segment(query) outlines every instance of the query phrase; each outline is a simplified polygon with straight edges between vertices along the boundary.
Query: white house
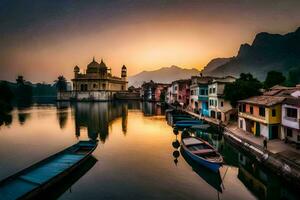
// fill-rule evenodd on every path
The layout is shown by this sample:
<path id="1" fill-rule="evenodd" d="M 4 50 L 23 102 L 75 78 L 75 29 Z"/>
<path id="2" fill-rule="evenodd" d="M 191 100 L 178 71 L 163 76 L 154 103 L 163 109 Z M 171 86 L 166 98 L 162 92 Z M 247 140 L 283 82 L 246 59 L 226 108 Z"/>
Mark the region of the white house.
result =
<path id="1" fill-rule="evenodd" d="M 233 82 L 237 79 L 231 76 L 226 76 L 228 77 L 220 78 L 215 78 L 212 82 L 212 83 L 208 85 L 208 95 L 209 115 L 212 118 L 214 118 L 225 122 L 229 120 L 231 112 L 233 109 L 229 101 L 227 101 L 223 98 L 224 96 L 224 89 L 226 84 L 229 83 Z"/>
<path id="2" fill-rule="evenodd" d="M 295 143 L 300 143 L 300 99 L 295 97 L 289 97 L 291 98 L 286 98 L 282 105 L 282 114 L 281 125 L 282 125 L 281 130 L 282 136 L 281 134 L 281 139 L 285 138 L 290 141 L 297 142 Z M 300 93 L 297 90 L 296 93 Z"/>

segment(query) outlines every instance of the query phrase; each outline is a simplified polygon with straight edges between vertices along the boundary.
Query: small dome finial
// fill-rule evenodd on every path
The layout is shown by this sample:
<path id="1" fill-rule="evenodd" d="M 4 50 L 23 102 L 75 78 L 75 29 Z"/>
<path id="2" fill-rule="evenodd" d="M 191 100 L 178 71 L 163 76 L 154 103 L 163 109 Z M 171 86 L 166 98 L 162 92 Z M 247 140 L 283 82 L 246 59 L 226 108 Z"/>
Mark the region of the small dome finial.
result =
<path id="1" fill-rule="evenodd" d="M 95 62 L 95 56 L 93 56 L 93 62 Z"/>

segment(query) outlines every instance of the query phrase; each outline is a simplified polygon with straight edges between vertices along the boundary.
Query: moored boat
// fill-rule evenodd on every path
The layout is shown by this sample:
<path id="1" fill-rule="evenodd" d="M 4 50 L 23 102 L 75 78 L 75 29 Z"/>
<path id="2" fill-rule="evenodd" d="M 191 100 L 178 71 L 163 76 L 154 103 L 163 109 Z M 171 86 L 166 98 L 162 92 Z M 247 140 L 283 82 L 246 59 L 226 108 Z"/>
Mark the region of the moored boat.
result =
<path id="1" fill-rule="evenodd" d="M 81 141 L 76 144 L 45 159 L 15 174 L 1 181 L 0 182 L 0 200 L 21 199 L 32 199 L 36 198 L 39 194 L 55 184 L 84 163 L 95 149 L 97 146 L 97 142 L 93 141 Z"/>
<path id="2" fill-rule="evenodd" d="M 218 153 L 216 149 L 203 139 L 196 137 L 185 137 L 187 138 L 183 138 L 181 142 L 183 150 L 186 152 L 189 157 L 198 163 L 206 167 L 215 172 L 218 172 L 219 169 L 222 165 L 223 161 L 223 157 Z"/>
<path id="3" fill-rule="evenodd" d="M 192 126 L 197 125 L 203 124 L 203 122 L 198 120 L 180 120 L 182 121 L 177 121 L 175 124 L 176 127 L 187 128 Z"/>

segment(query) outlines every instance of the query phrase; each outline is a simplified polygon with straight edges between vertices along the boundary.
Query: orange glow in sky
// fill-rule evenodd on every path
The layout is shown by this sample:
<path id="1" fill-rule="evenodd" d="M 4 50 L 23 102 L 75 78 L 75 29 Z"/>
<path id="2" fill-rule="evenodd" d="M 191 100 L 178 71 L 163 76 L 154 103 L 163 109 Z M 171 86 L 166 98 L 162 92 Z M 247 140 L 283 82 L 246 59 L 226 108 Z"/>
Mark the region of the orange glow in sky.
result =
<path id="1" fill-rule="evenodd" d="M 233 1 L 218 1 L 211 3 L 207 1 L 193 1 L 189 3 L 169 1 L 130 1 L 125 3 L 121 2 L 117 3 L 113 2 L 93 5 L 78 3 L 58 5 L 52 6 L 41 4 L 42 11 L 34 11 L 32 19 L 25 8 L 32 9 L 29 5 L 24 5 L 25 19 L 21 19 L 23 6 L 19 6 L 21 10 L 16 10 L 14 6 L 5 8 L 0 15 L 3 31 L 0 35 L 0 68 L 2 72 L 0 79 L 14 80 L 18 74 L 24 75 L 25 79 L 35 82 L 40 81 L 52 82 L 61 74 L 69 79 L 73 78 L 73 66 L 78 65 L 83 71 L 94 56 L 99 62 L 102 57 L 107 65 L 112 68 L 112 74 L 119 76 L 122 64 L 126 64 L 130 76 L 145 70 L 153 70 L 174 65 L 186 68 L 196 68 L 200 70 L 212 59 L 218 57 L 231 57 L 237 54 L 239 47 L 242 43 L 251 43 L 256 34 L 263 31 L 275 33 L 283 33 L 294 31 L 299 25 L 300 17 L 298 11 L 300 3 L 296 1 L 289 1 L 271 5 L 257 1 L 242 1 L 238 4 Z"/>

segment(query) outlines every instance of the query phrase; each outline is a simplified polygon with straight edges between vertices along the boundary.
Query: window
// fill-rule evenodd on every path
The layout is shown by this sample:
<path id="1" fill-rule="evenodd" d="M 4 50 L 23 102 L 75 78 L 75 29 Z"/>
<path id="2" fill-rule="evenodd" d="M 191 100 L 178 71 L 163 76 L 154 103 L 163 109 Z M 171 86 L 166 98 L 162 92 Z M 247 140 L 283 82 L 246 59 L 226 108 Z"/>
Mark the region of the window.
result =
<path id="1" fill-rule="evenodd" d="M 174 90 L 177 91 L 177 86 L 176 87 L 175 85 Z"/>
<path id="2" fill-rule="evenodd" d="M 102 85 L 103 90 L 104 89 L 106 89 L 106 84 L 104 82 Z"/>
<path id="3" fill-rule="evenodd" d="M 95 84 L 93 84 L 93 88 L 96 88 L 98 86 Z"/>
<path id="4" fill-rule="evenodd" d="M 205 90 L 203 89 L 200 90 L 200 95 L 205 95 Z"/>
<path id="5" fill-rule="evenodd" d="M 243 129 L 243 120 L 240 120 L 240 128 Z"/>
<path id="6" fill-rule="evenodd" d="M 179 100 L 181 100 L 181 95 L 179 95 Z"/>
<path id="7" fill-rule="evenodd" d="M 217 106 L 217 100 L 215 100 L 215 106 Z"/>
<path id="8" fill-rule="evenodd" d="M 286 131 L 288 137 L 292 137 L 292 129 L 291 128 L 287 128 Z"/>
<path id="9" fill-rule="evenodd" d="M 191 95 L 194 95 L 194 90 L 191 90 Z"/>
<path id="10" fill-rule="evenodd" d="M 259 107 L 259 115 L 263 117 L 265 117 L 265 108 L 263 107 Z"/>
<path id="11" fill-rule="evenodd" d="M 221 102 L 221 107 L 223 107 L 223 103 L 224 104 L 222 100 Z"/>
<path id="12" fill-rule="evenodd" d="M 293 118 L 297 118 L 297 109 L 291 108 L 286 108 L 286 116 L 289 117 Z"/>
<path id="13" fill-rule="evenodd" d="M 216 88 L 213 88 L 213 93 L 216 93 Z"/>
<path id="14" fill-rule="evenodd" d="M 239 104 L 239 112 L 245 112 L 246 108 L 246 105 L 244 104 Z"/>
<path id="15" fill-rule="evenodd" d="M 250 106 L 250 113 L 253 114 L 253 106 Z"/>
<path id="16" fill-rule="evenodd" d="M 205 95 L 208 95 L 208 89 L 205 90 Z"/>
<path id="17" fill-rule="evenodd" d="M 272 109 L 272 117 L 275 117 L 276 115 L 276 109 Z"/>
<path id="18" fill-rule="evenodd" d="M 211 95 L 212 91 L 212 88 L 209 88 L 209 92 Z"/>

